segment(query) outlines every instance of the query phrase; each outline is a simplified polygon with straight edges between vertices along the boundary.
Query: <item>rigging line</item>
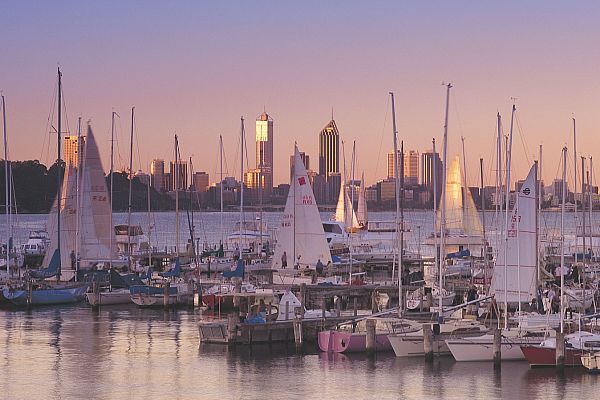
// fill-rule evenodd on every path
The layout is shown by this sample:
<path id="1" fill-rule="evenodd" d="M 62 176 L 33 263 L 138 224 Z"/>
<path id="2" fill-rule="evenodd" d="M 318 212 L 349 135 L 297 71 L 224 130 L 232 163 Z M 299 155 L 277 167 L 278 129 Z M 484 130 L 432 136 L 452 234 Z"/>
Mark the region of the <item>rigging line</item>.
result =
<path id="1" fill-rule="evenodd" d="M 49 162 L 50 146 L 53 141 L 49 140 L 49 138 L 52 133 L 52 129 L 54 129 L 53 123 L 54 113 L 54 109 L 56 105 L 57 97 L 57 88 L 58 82 L 55 82 L 52 92 L 52 98 L 49 111 L 44 130 L 44 139 L 43 144 L 40 155 L 40 159 L 48 166 Z M 44 150 L 46 150 L 45 158 L 44 155 Z M 49 142 L 46 142 L 47 138 Z"/>
<path id="2" fill-rule="evenodd" d="M 380 139 L 380 144 L 374 173 L 375 175 L 374 180 L 376 181 L 378 176 L 380 176 L 379 173 L 379 164 L 380 162 L 383 143 L 383 138 L 384 138 L 389 111 L 390 105 L 390 100 L 389 96 L 386 96 L 386 100 L 387 98 L 386 104 L 383 125 L 381 132 Z"/>
<path id="3" fill-rule="evenodd" d="M 516 124 L 517 130 L 519 134 L 525 155 L 526 160 L 528 164 L 528 165 L 532 163 L 529 156 L 529 151 L 528 146 L 526 142 L 525 137 L 522 130 L 519 116 L 519 112 L 517 110 L 515 117 Z"/>

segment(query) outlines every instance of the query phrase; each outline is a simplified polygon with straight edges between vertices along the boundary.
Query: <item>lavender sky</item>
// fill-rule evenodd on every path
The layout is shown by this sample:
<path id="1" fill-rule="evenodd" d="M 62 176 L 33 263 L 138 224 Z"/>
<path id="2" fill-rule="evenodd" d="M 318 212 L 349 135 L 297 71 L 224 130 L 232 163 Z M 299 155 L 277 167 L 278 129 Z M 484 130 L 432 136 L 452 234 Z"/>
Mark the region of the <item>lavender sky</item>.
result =
<path id="1" fill-rule="evenodd" d="M 547 1 L 513 2 L 383 2 L 322 1 L 170 2 L 134 1 L 96 2 L 35 2 L 3 1 L 0 16 L 0 88 L 6 97 L 10 155 L 14 159 L 39 159 L 45 163 L 55 159 L 55 135 L 49 133 L 48 120 L 55 89 L 57 64 L 62 67 L 69 128 L 74 134 L 78 115 L 91 122 L 108 169 L 111 110 L 119 112 L 117 166 L 127 165 L 130 106 L 135 106 L 138 137 L 134 168 L 147 170 L 151 158 L 172 159 L 173 134 L 179 134 L 183 157 L 194 157 L 194 169 L 207 171 L 213 180 L 218 164 L 218 134 L 224 135 L 229 175 L 239 175 L 239 116 L 247 118 L 249 167 L 254 167 L 254 120 L 265 108 L 275 121 L 275 183 L 287 181 L 293 142 L 310 154 L 312 166 L 317 167 L 318 131 L 330 120 L 332 109 L 350 158 L 351 142 L 357 140 L 357 173 L 364 170 L 368 185 L 385 176 L 385 153 L 391 149 L 392 141 L 388 91 L 395 90 L 399 134 L 407 149 L 427 150 L 435 136 L 441 148 L 444 102 L 443 80 L 454 82 L 450 110 L 449 155 L 458 154 L 461 135 L 465 137 L 469 182 L 476 185 L 479 157 L 485 158 L 487 183 L 493 184 L 496 111 L 502 113 L 507 134 L 512 97 L 516 98 L 518 121 L 514 136 L 513 177 L 524 179 L 531 162 L 537 157 L 539 143 L 544 145 L 543 177 L 549 181 L 559 176 L 560 150 L 566 143 L 572 151 L 572 116 L 577 117 L 578 153 L 596 157 L 597 134 L 600 127 L 600 44 L 600 3 Z"/>

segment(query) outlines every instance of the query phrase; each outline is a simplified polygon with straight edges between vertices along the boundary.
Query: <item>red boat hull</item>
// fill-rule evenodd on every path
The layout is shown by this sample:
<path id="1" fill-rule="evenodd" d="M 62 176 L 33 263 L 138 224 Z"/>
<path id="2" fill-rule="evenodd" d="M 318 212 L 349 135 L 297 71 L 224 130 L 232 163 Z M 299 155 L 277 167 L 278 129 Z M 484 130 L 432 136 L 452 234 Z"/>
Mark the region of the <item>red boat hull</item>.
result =
<path id="1" fill-rule="evenodd" d="M 556 349 L 552 348 L 535 346 L 521 346 L 521 349 L 524 355 L 531 367 L 556 366 Z M 585 352 L 581 350 L 569 349 L 565 349 L 565 366 L 570 367 L 582 366 L 581 357 Z"/>

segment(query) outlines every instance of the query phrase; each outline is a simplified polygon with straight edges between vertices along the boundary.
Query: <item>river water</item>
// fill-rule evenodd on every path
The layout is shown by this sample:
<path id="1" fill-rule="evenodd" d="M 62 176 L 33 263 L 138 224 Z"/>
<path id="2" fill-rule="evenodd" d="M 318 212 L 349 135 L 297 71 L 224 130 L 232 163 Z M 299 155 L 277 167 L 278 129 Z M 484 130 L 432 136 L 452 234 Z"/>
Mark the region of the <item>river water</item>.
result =
<path id="1" fill-rule="evenodd" d="M 32 311 L 0 310 L 0 398 L 9 399 L 317 399 L 389 399 L 434 398 L 438 399 L 499 398 L 527 399 L 598 398 L 599 378 L 577 368 L 559 375 L 552 369 L 532 369 L 524 362 L 503 363 L 501 372 L 495 372 L 490 363 L 457 363 L 448 357 L 436 359 L 431 366 L 420 359 L 399 359 L 392 354 L 379 354 L 373 359 L 362 356 L 328 355 L 318 353 L 315 348 L 306 348 L 304 354 L 298 355 L 293 347 L 282 345 L 228 348 L 217 345 L 199 345 L 197 324 L 201 317 L 199 310 L 163 311 L 137 309 L 133 306 L 105 307 L 95 314 L 85 305 L 33 309 Z M 175 219 L 173 213 L 159 213 L 151 217 L 153 244 L 159 247 L 174 245 Z M 431 212 L 409 212 L 406 217 L 412 229 L 407 242 L 415 246 L 432 230 Z M 220 217 L 218 213 L 202 213 L 195 218 L 196 235 L 212 243 L 220 238 Z M 17 245 L 26 239 L 29 230 L 45 225 L 46 216 L 18 216 L 14 231 Z M 546 213 L 543 224 L 549 232 L 559 227 L 557 213 Z M 271 227 L 277 227 L 279 213 L 265 213 L 263 219 Z M 133 214 L 132 222 L 147 227 L 148 221 L 146 214 Z M 225 227 L 230 228 L 240 216 L 230 213 L 225 215 Z M 393 213 L 372 214 L 372 219 L 392 219 Z M 126 214 L 116 214 L 115 223 L 126 222 Z M 182 235 L 187 235 L 187 220 L 182 216 Z M 0 234 L 4 237 L 5 225 L 0 223 Z M 567 226 L 573 229 L 573 220 L 570 215 Z"/>
<path id="2" fill-rule="evenodd" d="M 373 359 L 363 356 L 327 355 L 309 349 L 297 356 L 293 347 L 281 345 L 229 348 L 218 345 L 199 345 L 197 325 L 201 311 L 173 311 L 141 310 L 132 306 L 104 307 L 97 313 L 82 305 L 20 311 L 0 311 L 0 397 L 4 399 L 299 399 L 457 399 L 482 398 L 529 399 L 598 398 L 599 377 L 587 374 L 583 369 L 568 370 L 563 374 L 557 374 L 554 369 L 530 369 L 525 362 L 505 362 L 500 372 L 495 372 L 491 363 L 456 363 L 449 356 L 436 359 L 432 365 L 426 364 L 422 358 L 400 359 L 391 354 L 379 354 Z"/>

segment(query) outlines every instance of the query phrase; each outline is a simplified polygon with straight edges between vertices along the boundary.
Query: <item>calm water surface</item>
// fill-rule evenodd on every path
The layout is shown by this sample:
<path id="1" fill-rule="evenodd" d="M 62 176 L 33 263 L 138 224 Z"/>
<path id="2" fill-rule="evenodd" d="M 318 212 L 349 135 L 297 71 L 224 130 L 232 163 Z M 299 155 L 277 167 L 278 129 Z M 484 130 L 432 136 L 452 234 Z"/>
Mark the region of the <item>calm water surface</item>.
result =
<path id="1" fill-rule="evenodd" d="M 561 376 L 552 369 L 530 369 L 525 362 L 504 363 L 502 372 L 494 372 L 491 363 L 457 363 L 448 357 L 438 359 L 430 366 L 421 359 L 398 359 L 392 354 L 378 355 L 374 360 L 361 356 L 325 355 L 307 349 L 304 355 L 297 355 L 293 347 L 283 345 L 242 347 L 230 350 L 220 345 L 199 345 L 197 323 L 200 318 L 200 311 L 182 311 L 172 312 L 141 310 L 134 307 L 104 308 L 97 313 L 83 306 L 40 309 L 30 311 L 0 311 L 0 397 L 7 399 L 307 399 L 399 399 L 424 398 L 457 399 L 482 398 L 529 399 L 598 398 L 599 378 L 580 369 L 569 370 Z"/>

